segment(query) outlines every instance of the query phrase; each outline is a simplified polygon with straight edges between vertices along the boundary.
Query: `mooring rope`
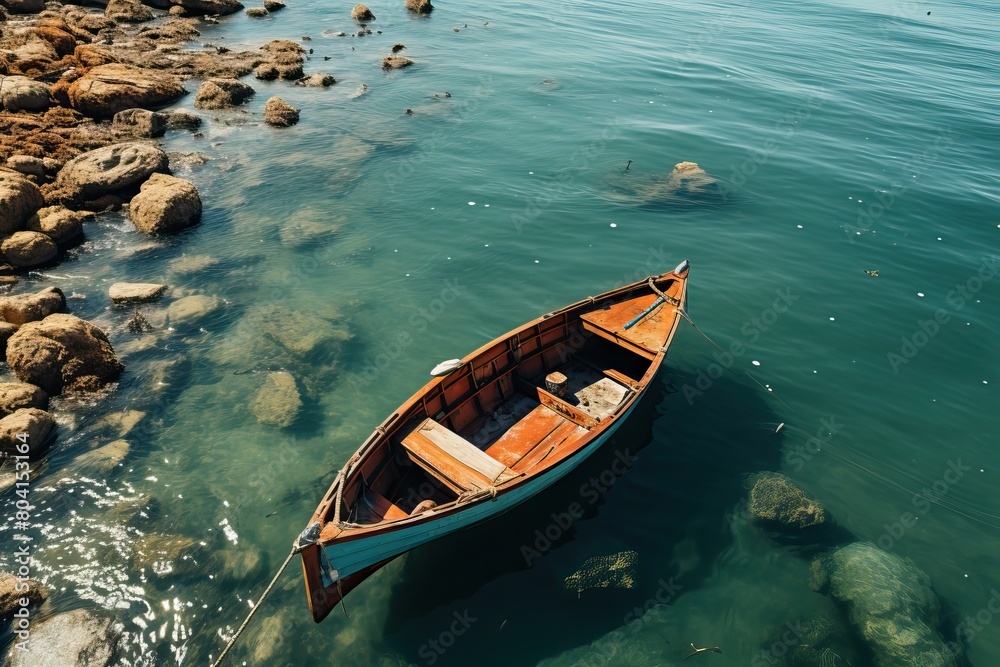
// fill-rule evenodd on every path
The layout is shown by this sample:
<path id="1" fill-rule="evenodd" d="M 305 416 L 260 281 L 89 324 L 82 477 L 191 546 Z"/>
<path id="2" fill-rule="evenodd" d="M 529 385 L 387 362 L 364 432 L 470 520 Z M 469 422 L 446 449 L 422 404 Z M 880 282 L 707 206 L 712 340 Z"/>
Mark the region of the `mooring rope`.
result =
<path id="1" fill-rule="evenodd" d="M 293 548 L 267 587 L 263 592 L 256 604 L 252 607 L 249 613 L 234 635 L 230 639 L 218 659 L 214 662 L 212 667 L 219 667 L 230 650 L 248 625 L 251 619 L 259 608 L 295 555 L 298 552 Z"/>

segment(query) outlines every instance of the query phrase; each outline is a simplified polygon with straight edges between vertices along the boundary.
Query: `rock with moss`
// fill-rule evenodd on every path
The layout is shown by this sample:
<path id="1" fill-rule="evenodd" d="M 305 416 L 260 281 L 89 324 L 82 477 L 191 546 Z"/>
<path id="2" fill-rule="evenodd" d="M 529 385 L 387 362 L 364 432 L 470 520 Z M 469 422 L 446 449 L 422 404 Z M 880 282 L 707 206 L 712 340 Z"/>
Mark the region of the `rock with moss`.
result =
<path id="1" fill-rule="evenodd" d="M 26 601 L 28 610 L 36 608 L 48 597 L 48 592 L 40 583 L 32 579 L 20 580 L 13 574 L 0 570 L 0 626 L 11 619 L 15 614 L 23 608 L 22 601 Z"/>
<path id="2" fill-rule="evenodd" d="M 193 556 L 199 544 L 193 539 L 185 536 L 152 534 L 148 534 L 135 541 L 132 562 L 134 567 L 148 570 L 157 576 L 162 577 L 186 571 L 192 568 L 195 564 Z"/>
<path id="3" fill-rule="evenodd" d="M 36 408 L 45 411 L 48 407 L 49 397 L 42 389 L 32 384 L 19 382 L 2 382 L 0 386 L 0 419 L 23 408 Z"/>
<path id="4" fill-rule="evenodd" d="M 811 499 L 798 487 L 785 476 L 775 473 L 761 473 L 754 478 L 749 500 L 749 510 L 752 517 L 756 520 L 787 529 L 801 529 L 821 524 L 826 521 L 826 513 L 819 503 Z"/>
<path id="5" fill-rule="evenodd" d="M 282 428 L 291 426 L 297 418 L 302 405 L 301 398 L 294 377 L 286 371 L 268 372 L 264 384 L 255 395 L 251 405 L 251 410 L 260 423 L 276 426 Z"/>
<path id="6" fill-rule="evenodd" d="M 588 558 L 577 571 L 567 577 L 564 582 L 566 588 L 580 595 L 584 591 L 596 588 L 609 588 L 630 589 L 635 587 L 637 553 L 633 551 L 622 552 Z"/>
<path id="7" fill-rule="evenodd" d="M 869 543 L 857 542 L 820 557 L 813 562 L 811 584 L 815 590 L 828 595 L 845 608 L 850 622 L 872 653 L 875 667 L 959 667 L 959 645 L 945 641 L 941 633 L 942 618 L 940 601 L 930 586 L 929 578 L 909 559 L 884 551 Z"/>
<path id="8" fill-rule="evenodd" d="M 36 667 L 49 665 L 63 667 L 103 667 L 117 663 L 118 655 L 118 644 L 121 640 L 121 625 L 102 615 L 83 609 L 58 614 L 31 624 L 30 651 L 19 650 L 13 643 L 8 650 L 8 667 Z"/>

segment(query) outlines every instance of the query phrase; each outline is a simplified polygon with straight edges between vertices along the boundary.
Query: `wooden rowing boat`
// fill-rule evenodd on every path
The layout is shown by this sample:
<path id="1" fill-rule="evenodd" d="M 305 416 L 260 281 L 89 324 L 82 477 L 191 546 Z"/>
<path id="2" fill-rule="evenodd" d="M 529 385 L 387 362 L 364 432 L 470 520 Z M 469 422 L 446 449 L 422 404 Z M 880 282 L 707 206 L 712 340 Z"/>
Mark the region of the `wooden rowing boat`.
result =
<path id="1" fill-rule="evenodd" d="M 462 359 L 439 367 L 441 374 L 413 395 L 377 428 L 340 471 L 295 546 L 302 558 L 306 592 L 314 621 L 321 622 L 345 595 L 392 559 L 420 545 L 501 514 L 559 480 L 599 448 L 628 416 L 658 371 L 686 306 L 687 261 L 670 272 L 630 284 L 553 311 L 496 339 Z"/>

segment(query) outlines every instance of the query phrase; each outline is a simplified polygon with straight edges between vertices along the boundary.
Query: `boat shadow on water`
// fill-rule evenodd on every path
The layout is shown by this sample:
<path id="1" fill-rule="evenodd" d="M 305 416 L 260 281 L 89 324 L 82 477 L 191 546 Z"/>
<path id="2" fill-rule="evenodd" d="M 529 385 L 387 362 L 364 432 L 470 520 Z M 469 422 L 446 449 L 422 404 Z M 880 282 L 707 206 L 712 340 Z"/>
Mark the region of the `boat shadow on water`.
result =
<path id="1" fill-rule="evenodd" d="M 689 403 L 677 389 L 690 379 L 687 374 L 666 367 L 630 418 L 602 448 L 570 475 L 529 501 L 494 520 L 424 546 L 406 556 L 390 596 L 390 611 L 383 629 L 384 640 L 408 660 L 441 664 L 531 664 L 589 642 L 628 623 L 630 610 L 668 602 L 700 588 L 716 566 L 716 557 L 733 543 L 726 521 L 745 496 L 744 479 L 754 471 L 779 469 L 781 439 L 759 423 L 780 421 L 756 389 L 725 377 L 716 381 L 710 391 Z M 599 587 L 582 591 L 565 581 L 591 557 L 613 556 L 635 552 L 634 568 L 623 587 Z M 491 655 L 481 649 L 494 643 L 504 649 Z"/>

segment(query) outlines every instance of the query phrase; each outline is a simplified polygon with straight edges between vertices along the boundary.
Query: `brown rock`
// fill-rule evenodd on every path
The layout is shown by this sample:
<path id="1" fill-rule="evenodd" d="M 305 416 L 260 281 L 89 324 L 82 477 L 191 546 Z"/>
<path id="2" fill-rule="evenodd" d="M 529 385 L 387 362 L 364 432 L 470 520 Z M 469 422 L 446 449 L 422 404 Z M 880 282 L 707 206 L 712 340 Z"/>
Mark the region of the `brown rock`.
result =
<path id="1" fill-rule="evenodd" d="M 213 78 L 204 82 L 199 88 L 194 101 L 194 107 L 202 109 L 219 109 L 243 104 L 253 96 L 255 91 L 252 87 L 236 79 Z"/>
<path id="2" fill-rule="evenodd" d="M 140 191 L 132 200 L 130 206 L 130 217 L 138 229 L 147 234 L 160 234 L 173 233 L 196 224 L 201 220 L 202 204 L 196 188 L 189 181 L 164 174 L 153 174 L 141 187 Z"/>
<path id="3" fill-rule="evenodd" d="M 245 7 L 241 3 L 236 0 L 171 0 L 172 4 L 182 6 L 189 14 L 227 15 L 238 12 Z"/>
<path id="4" fill-rule="evenodd" d="M 12 645 L 7 654 L 7 667 L 39 667 L 43 665 L 74 667 L 103 667 L 114 663 L 115 647 L 121 639 L 120 625 L 112 622 L 112 620 L 83 609 L 76 610 L 51 616 L 31 624 L 30 651 L 22 651 Z"/>
<path id="5" fill-rule="evenodd" d="M 116 131 L 124 135 L 133 137 L 154 138 L 163 136 L 167 128 L 167 114 L 141 109 L 126 109 L 115 114 L 113 118 L 113 126 Z"/>
<path id="6" fill-rule="evenodd" d="M 824 523 L 826 517 L 824 509 L 784 476 L 776 473 L 761 473 L 757 478 L 750 492 L 749 509 L 751 516 L 755 519 L 788 528 L 799 529 Z"/>
<path id="7" fill-rule="evenodd" d="M 96 118 L 107 118 L 122 110 L 133 108 L 156 108 L 173 102 L 187 92 L 180 84 L 180 78 L 169 73 L 115 63 L 96 66 L 72 83 L 68 92 L 71 105 L 84 114 Z"/>
<path id="8" fill-rule="evenodd" d="M 44 234 L 50 238 L 58 245 L 66 245 L 80 239 L 83 234 L 82 222 L 87 216 L 60 206 L 52 206 L 41 209 L 26 222 L 26 229 Z"/>
<path id="9" fill-rule="evenodd" d="M 105 475 L 118 466 L 127 456 L 130 450 L 130 444 L 125 440 L 118 439 L 107 444 L 79 455 L 71 463 L 71 467 L 78 467 L 88 471 L 94 471 Z"/>
<path id="10" fill-rule="evenodd" d="M 109 18 L 118 22 L 133 23 L 137 23 L 151 21 L 154 17 L 151 11 L 137 0 L 109 0 L 105 10 L 105 15 Z"/>
<path id="11" fill-rule="evenodd" d="M 183 110 L 173 110 L 165 113 L 167 125 L 167 129 L 196 129 L 201 126 L 202 122 L 200 117 L 190 112 Z"/>
<path id="12" fill-rule="evenodd" d="M 22 599 L 27 600 L 29 608 L 35 607 L 42 603 L 48 596 L 46 589 L 39 582 L 30 579 L 22 580 L 10 573 L 0 570 L 0 620 L 10 620 L 16 612 L 22 609 L 21 603 Z"/>
<path id="13" fill-rule="evenodd" d="M 104 195 L 122 191 L 133 191 L 153 173 L 167 171 L 168 156 L 154 145 L 138 142 L 130 142 L 97 149 L 82 154 L 67 163 L 59 173 L 53 186 L 56 191 L 54 195 L 69 203 L 77 203 L 94 200 Z"/>
<path id="14" fill-rule="evenodd" d="M 13 112 L 25 110 L 35 112 L 42 111 L 48 108 L 50 103 L 49 87 L 42 83 L 23 76 L 0 76 L 0 110 L 13 111 Z"/>
<path id="15" fill-rule="evenodd" d="M 351 14 L 353 19 L 359 22 L 366 22 L 375 20 L 375 16 L 367 6 L 363 4 L 356 4 L 353 8 Z"/>
<path id="16" fill-rule="evenodd" d="M 4 0 L 3 5 L 11 14 L 35 14 L 45 10 L 45 5 L 44 0 Z"/>
<path id="17" fill-rule="evenodd" d="M 32 384 L 15 382 L 0 383 L 0 418 L 4 417 L 24 408 L 36 408 L 45 411 L 48 407 L 49 397 L 42 389 Z"/>
<path id="18" fill-rule="evenodd" d="M 251 406 L 251 410 L 260 423 L 274 425 L 282 428 L 291 426 L 297 418 L 302 405 L 301 398 L 294 377 L 286 371 L 270 372 L 265 379 L 265 383 L 255 395 Z"/>
<path id="19" fill-rule="evenodd" d="M 397 55 L 390 55 L 383 58 L 382 67 L 384 70 L 404 68 L 413 64 L 413 61 L 405 57 Z"/>
<path id="20" fill-rule="evenodd" d="M 281 98 L 273 97 L 266 102 L 264 116 L 264 121 L 271 125 L 281 127 L 286 127 L 296 124 L 299 120 L 299 110 L 286 103 Z"/>
<path id="21" fill-rule="evenodd" d="M 269 12 L 273 12 L 278 11 L 286 7 L 285 3 L 280 0 L 264 0 L 264 8 Z"/>
<path id="22" fill-rule="evenodd" d="M 37 25 L 32 30 L 32 34 L 50 44 L 56 52 L 57 56 L 61 57 L 73 54 L 78 41 L 71 33 L 67 31 L 65 25 L 49 25 Z"/>
<path id="23" fill-rule="evenodd" d="M 74 57 L 87 69 L 115 62 L 115 58 L 109 50 L 93 44 L 79 44 L 74 51 Z"/>
<path id="24" fill-rule="evenodd" d="M 9 234 L 22 229 L 26 221 L 45 203 L 39 188 L 28 180 L 22 174 L 12 171 L 0 169 L 0 234 Z"/>
<path id="25" fill-rule="evenodd" d="M 434 8 L 429 0 L 406 0 L 405 6 L 408 10 L 419 13 L 428 13 Z"/>
<path id="26" fill-rule="evenodd" d="M 55 421 L 48 412 L 35 408 L 21 408 L 0 419 L 0 452 L 6 455 L 23 454 L 24 445 L 27 445 L 27 452 L 30 457 L 34 458 L 43 453 L 50 446 L 49 438 L 55 427 Z"/>
<path id="27" fill-rule="evenodd" d="M 0 321 L 0 353 L 5 355 L 6 351 L 7 343 L 10 337 L 19 329 L 19 325 L 11 323 Z"/>
<path id="28" fill-rule="evenodd" d="M 42 233 L 30 231 L 20 231 L 3 240 L 0 246 L 0 253 L 7 262 L 17 267 L 29 267 L 41 265 L 55 258 L 58 253 L 58 247 L 52 239 Z"/>
<path id="29" fill-rule="evenodd" d="M 261 18 L 266 17 L 269 13 L 267 9 L 263 7 L 254 7 L 246 9 L 245 13 L 248 17 L 255 18 Z"/>
<path id="30" fill-rule="evenodd" d="M 45 168 L 43 159 L 27 155 L 12 155 L 7 160 L 7 166 L 11 169 L 27 176 L 34 176 L 42 179 L 45 175 Z"/>
<path id="31" fill-rule="evenodd" d="M 109 289 L 109 295 L 113 303 L 120 304 L 124 304 L 145 303 L 157 300 L 165 291 L 168 286 L 163 284 L 143 283 L 114 283 Z"/>
<path id="32" fill-rule="evenodd" d="M 310 87 L 328 87 L 337 83 L 332 75 L 321 73 L 315 73 L 307 77 L 296 82 L 295 84 Z"/>
<path id="33" fill-rule="evenodd" d="M 30 322 L 42 320 L 52 314 L 65 312 L 66 308 L 65 298 L 61 290 L 55 287 L 51 287 L 34 294 L 21 294 L 13 296 L 0 296 L 0 319 L 19 326 Z"/>
<path id="34" fill-rule="evenodd" d="M 117 358 L 104 332 L 88 322 L 69 314 L 52 314 L 40 321 L 23 325 L 9 340 L 6 355 L 8 364 L 20 380 L 37 385 L 51 395 L 58 395 L 65 391 L 94 391 L 117 379 L 124 367 Z"/>

